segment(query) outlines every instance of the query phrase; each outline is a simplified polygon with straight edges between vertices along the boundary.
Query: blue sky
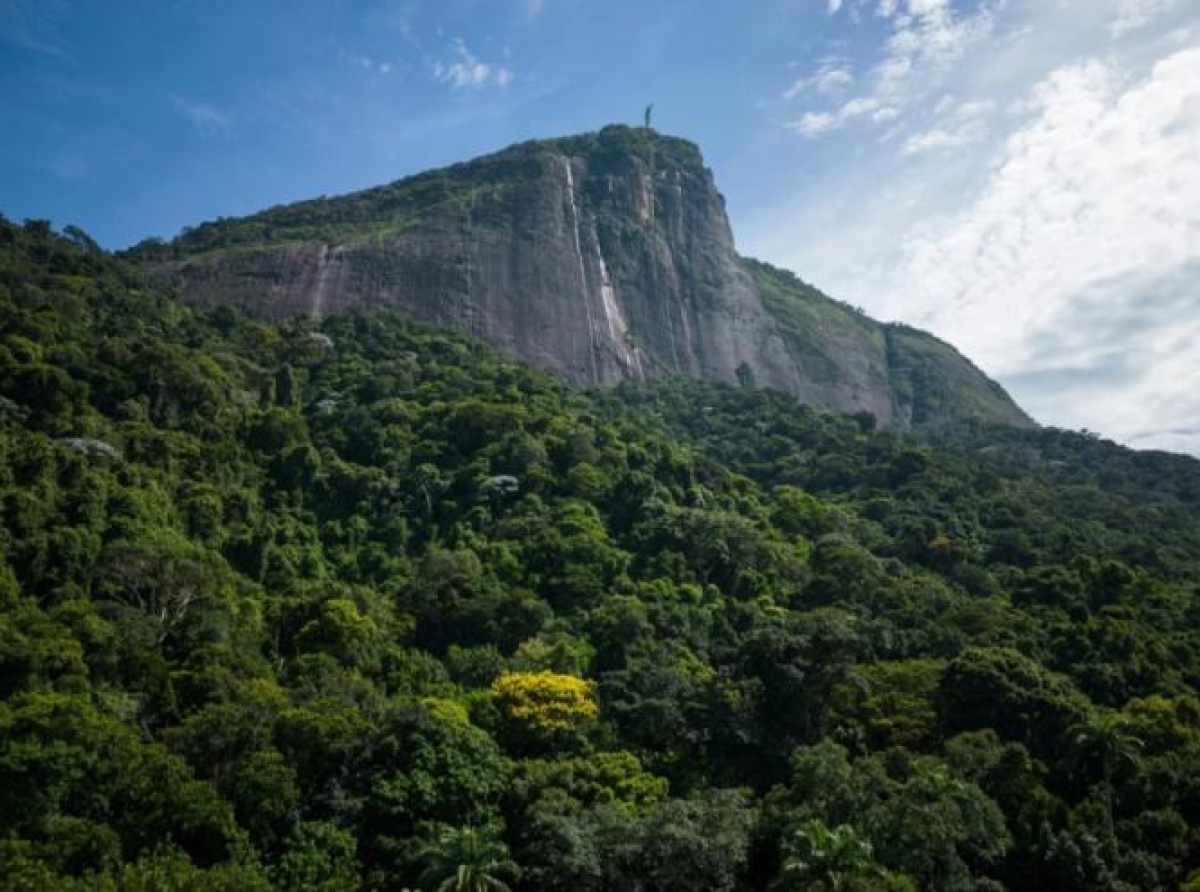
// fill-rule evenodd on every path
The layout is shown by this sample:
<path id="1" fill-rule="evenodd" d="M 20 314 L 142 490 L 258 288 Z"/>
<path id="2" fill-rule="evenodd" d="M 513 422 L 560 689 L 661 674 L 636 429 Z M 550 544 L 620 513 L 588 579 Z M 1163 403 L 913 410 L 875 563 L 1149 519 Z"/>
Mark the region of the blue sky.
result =
<path id="1" fill-rule="evenodd" d="M 150 234 L 172 234 L 186 224 L 319 193 L 339 193 L 493 150 L 520 139 L 590 130 L 614 121 L 639 122 L 646 103 L 654 102 L 659 129 L 692 137 L 704 147 L 727 192 L 748 206 L 774 192 L 763 165 L 783 172 L 797 162 L 795 136 L 770 125 L 772 114 L 758 104 L 786 89 L 796 63 L 842 29 L 819 2 L 738 3 L 553 0 L 365 0 L 358 2 L 175 0 L 0 0 L 0 87 L 13 138 L 0 142 L 3 164 L 0 196 L 8 216 L 40 215 L 81 225 L 108 246 L 122 246 Z M 802 154 L 818 157 L 825 149 L 810 144 Z"/>
<path id="2" fill-rule="evenodd" d="M 1200 450 L 1200 0 L 365 0 L 337 3 L 302 0 L 0 0 L 0 213 L 79 224 L 111 248 L 178 231 L 184 225 L 318 194 L 337 194 L 483 153 L 526 138 L 590 130 L 614 121 L 636 122 L 653 101 L 657 128 L 700 142 L 724 192 L 742 252 L 778 263 L 875 315 L 927 327 L 960 347 L 1043 422 L 1095 430 L 1136 446 Z"/>

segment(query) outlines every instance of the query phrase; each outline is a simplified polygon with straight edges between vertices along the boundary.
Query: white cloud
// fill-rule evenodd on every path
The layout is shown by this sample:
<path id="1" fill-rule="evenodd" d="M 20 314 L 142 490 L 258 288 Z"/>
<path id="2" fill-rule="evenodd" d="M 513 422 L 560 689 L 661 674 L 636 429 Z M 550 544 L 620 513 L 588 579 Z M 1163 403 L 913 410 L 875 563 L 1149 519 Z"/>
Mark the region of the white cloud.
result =
<path id="1" fill-rule="evenodd" d="M 511 68 L 493 63 L 481 61 L 470 51 L 462 39 L 456 37 L 451 43 L 451 51 L 453 58 L 447 61 L 436 61 L 433 65 L 433 74 L 435 79 L 456 89 L 485 87 L 490 84 L 502 87 L 506 86 L 515 78 Z"/>
<path id="2" fill-rule="evenodd" d="M 376 60 L 366 56 L 350 56 L 350 62 L 356 66 L 368 72 L 386 75 L 392 72 L 394 67 L 393 62 L 386 60 Z"/>
<path id="3" fill-rule="evenodd" d="M 981 142 L 988 133 L 987 119 L 996 109 L 995 101 L 987 100 L 964 102 L 953 108 L 953 98 L 948 96 L 942 99 L 935 110 L 935 116 L 945 116 L 947 120 L 925 131 L 910 135 L 901 145 L 900 154 L 906 157 L 962 148 Z"/>
<path id="4" fill-rule="evenodd" d="M 1109 27 L 1110 34 L 1115 38 L 1119 38 L 1130 32 L 1144 27 L 1159 17 L 1172 11 L 1177 4 L 1177 0 L 1121 0 L 1116 17 Z"/>
<path id="5" fill-rule="evenodd" d="M 876 90 L 886 95 L 903 93 L 925 87 L 916 78 L 926 80 L 939 77 L 961 60 L 970 47 L 989 36 L 994 28 L 994 3 L 978 2 L 972 12 L 960 14 L 948 0 L 908 0 L 904 4 L 893 2 L 888 6 L 888 16 L 894 21 L 894 31 L 887 42 L 885 56 L 876 69 L 877 79 Z"/>
<path id="6" fill-rule="evenodd" d="M 975 120 L 992 114 L 996 109 L 996 103 L 992 100 L 979 100 L 960 103 L 956 111 L 957 117 L 964 120 Z"/>
<path id="7" fill-rule="evenodd" d="M 937 128 L 909 136 L 901 146 L 901 154 L 905 156 L 924 154 L 963 147 L 980 141 L 983 135 L 982 129 L 973 125 L 952 129 Z"/>
<path id="8" fill-rule="evenodd" d="M 934 329 L 1004 380 L 1006 376 L 1034 414 L 1067 426 L 1103 426 L 1104 432 L 1141 446 L 1181 444 L 1180 429 L 1200 428 L 1200 286 L 1196 285 L 1200 268 L 1200 45 L 1165 56 L 1135 83 L 1116 63 L 1094 60 L 1060 67 L 1034 88 L 1025 107 L 1032 113 L 1000 149 L 983 187 L 950 224 L 916 237 L 905 248 L 891 314 Z M 1200 432 L 1190 441 L 1200 448 Z M 1191 425 L 1162 421 L 1183 419 Z"/>
<path id="9" fill-rule="evenodd" d="M 880 0 L 876 10 L 878 17 L 888 20 L 891 30 L 880 51 L 879 59 L 869 70 L 858 95 L 838 106 L 812 109 L 786 126 L 809 138 L 835 131 L 859 118 L 877 122 L 894 119 L 905 109 L 930 95 L 970 49 L 992 33 L 997 0 L 977 0 L 969 11 L 959 11 L 947 0 Z M 832 95 L 843 91 L 854 83 L 847 68 L 821 68 L 812 77 L 793 83 L 783 96 L 790 100 L 812 87 L 820 95 Z"/>
<path id="10" fill-rule="evenodd" d="M 171 103 L 180 114 L 187 119 L 197 133 L 204 137 L 213 137 L 226 133 L 230 128 L 232 123 L 230 117 L 223 111 L 214 105 L 201 102 L 190 101 L 176 96 L 171 96 Z"/>
<path id="11" fill-rule="evenodd" d="M 828 0 L 827 10 L 830 15 L 836 14 L 841 8 L 843 0 Z"/>
<path id="12" fill-rule="evenodd" d="M 788 128 L 809 139 L 837 129 L 854 119 L 866 118 L 878 123 L 889 121 L 898 116 L 899 111 L 896 107 L 882 104 L 878 98 L 868 96 L 852 99 L 832 112 L 807 112 L 799 118 L 786 124 Z"/>
<path id="13" fill-rule="evenodd" d="M 834 129 L 839 123 L 834 115 L 827 113 L 817 113 L 811 112 L 805 114 L 800 118 L 788 124 L 789 128 L 806 137 L 813 137 Z"/>
<path id="14" fill-rule="evenodd" d="M 811 89 L 822 96 L 840 93 L 853 84 L 854 77 L 849 66 L 840 60 L 824 60 L 813 74 L 807 77 L 794 81 L 783 94 L 783 98 L 790 100 Z"/>

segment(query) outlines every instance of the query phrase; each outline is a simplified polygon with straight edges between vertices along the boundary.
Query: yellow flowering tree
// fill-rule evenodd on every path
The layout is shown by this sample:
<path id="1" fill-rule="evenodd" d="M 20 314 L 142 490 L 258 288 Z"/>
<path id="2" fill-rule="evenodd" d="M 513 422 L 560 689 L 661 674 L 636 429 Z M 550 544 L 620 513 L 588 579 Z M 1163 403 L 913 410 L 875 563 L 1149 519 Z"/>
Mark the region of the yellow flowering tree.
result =
<path id="1" fill-rule="evenodd" d="M 491 689 L 501 710 L 520 730 L 537 739 L 555 738 L 576 731 L 596 717 L 598 710 L 593 682 L 574 676 L 545 670 L 533 672 L 505 672 L 494 680 Z"/>

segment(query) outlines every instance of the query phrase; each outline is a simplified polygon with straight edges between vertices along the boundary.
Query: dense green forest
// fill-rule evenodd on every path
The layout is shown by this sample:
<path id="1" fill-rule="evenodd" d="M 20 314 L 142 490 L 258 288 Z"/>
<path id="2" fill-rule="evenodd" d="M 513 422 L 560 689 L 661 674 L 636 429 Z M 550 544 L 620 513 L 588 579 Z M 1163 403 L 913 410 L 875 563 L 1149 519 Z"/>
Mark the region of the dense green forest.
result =
<path id="1" fill-rule="evenodd" d="M 824 416 L 779 394 L 683 380 L 582 394 L 475 343 L 382 314 L 268 325 L 225 309 L 199 313 L 147 287 L 134 268 L 102 252 L 80 231 L 0 224 L 0 885 L 11 890 L 662 890 L 930 890 L 1198 890 L 1200 875 L 1200 463 L 1184 457 L 1132 452 L 1083 433 L 954 425 L 917 439 L 875 429 L 873 418 Z"/>

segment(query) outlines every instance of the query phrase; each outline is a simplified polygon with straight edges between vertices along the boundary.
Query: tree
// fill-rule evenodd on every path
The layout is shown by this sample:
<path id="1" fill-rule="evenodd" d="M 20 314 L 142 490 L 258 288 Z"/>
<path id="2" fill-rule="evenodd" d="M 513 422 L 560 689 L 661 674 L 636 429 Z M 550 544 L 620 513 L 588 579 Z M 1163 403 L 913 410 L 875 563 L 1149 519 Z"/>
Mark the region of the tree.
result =
<path id="1" fill-rule="evenodd" d="M 427 521 L 432 520 L 437 500 L 447 487 L 448 483 L 442 476 L 437 466 L 429 463 L 423 463 L 414 470 L 411 481 L 414 489 L 420 497 L 420 503 L 424 517 Z"/>
<path id="2" fill-rule="evenodd" d="M 508 716 L 537 735 L 552 736 L 574 730 L 594 718 L 598 712 L 594 690 L 594 683 L 577 677 L 546 671 L 533 672 L 505 672 L 493 682 L 491 690 Z"/>
<path id="3" fill-rule="evenodd" d="M 381 635 L 377 624 L 368 616 L 362 615 L 356 602 L 348 598 L 332 598 L 321 605 L 319 615 L 302 627 L 297 637 L 297 647 L 303 651 L 325 652 L 349 665 L 361 665 L 369 662 L 377 648 Z"/>
<path id="4" fill-rule="evenodd" d="M 636 850 L 623 872 L 616 875 L 608 889 L 627 889 L 633 892 L 732 892 L 737 888 L 748 859 L 749 833 L 755 813 L 742 791 L 714 789 L 683 799 L 670 799 L 659 804 L 640 821 L 632 839 Z M 608 850 L 628 846 L 630 841 L 619 839 Z"/>
<path id="5" fill-rule="evenodd" d="M 934 700 L 943 664 L 932 660 L 907 660 L 874 663 L 857 669 L 835 689 L 832 707 L 835 721 L 840 728 L 861 728 L 874 748 L 901 746 L 914 751 L 928 751 L 936 741 L 937 719 Z"/>
<path id="6" fill-rule="evenodd" d="M 485 824 L 494 819 L 496 803 L 509 783 L 510 766 L 491 737 L 450 710 L 431 703 L 400 709 L 385 719 L 369 754 L 371 767 L 363 780 L 369 791 L 361 819 L 362 854 L 375 861 L 386 864 L 407 853 L 408 842 L 420 826 L 427 822 Z"/>
<path id="7" fill-rule="evenodd" d="M 1116 840 L 1114 813 L 1114 774 L 1122 765 L 1136 765 L 1137 757 L 1144 743 L 1127 731 L 1127 721 L 1120 713 L 1102 712 L 1072 728 L 1071 740 L 1081 751 L 1098 759 L 1102 770 L 1105 797 L 1105 809 L 1106 827 L 1110 844 L 1115 850 Z"/>
<path id="8" fill-rule="evenodd" d="M 272 881 L 281 892 L 356 892 L 360 887 L 353 835 L 331 823 L 310 822 L 300 824 L 292 835 L 284 852 L 270 871 Z"/>
<path id="9" fill-rule="evenodd" d="M 1021 742 L 1038 755 L 1056 754 L 1066 733 L 1081 721 L 1086 713 L 1087 702 L 1068 679 L 1049 671 L 1029 657 L 1011 648 L 973 647 L 967 649 L 948 665 L 939 686 L 937 701 L 943 727 L 951 732 L 968 731 L 992 727 L 1004 738 Z"/>
<path id="10" fill-rule="evenodd" d="M 469 827 L 457 828 L 442 826 L 433 839 L 427 841 L 421 848 L 418 859 L 424 866 L 419 879 L 419 886 L 428 892 L 509 892 L 510 888 L 504 878 L 514 879 L 520 873 L 509 857 L 508 849 L 499 839 L 494 829 Z"/>
<path id="11" fill-rule="evenodd" d="M 877 863 L 911 878 L 923 891 L 948 892 L 979 888 L 977 876 L 989 865 L 999 863 L 1011 843 L 1002 812 L 976 785 L 956 777 L 941 760 L 923 756 L 908 759 L 902 750 L 893 750 L 887 758 L 875 754 L 851 761 L 845 749 L 827 741 L 817 745 L 798 749 L 792 759 L 793 775 L 789 785 L 770 794 L 767 805 L 768 825 L 811 830 L 812 840 L 800 840 L 801 852 L 811 841 L 829 841 L 809 825 L 814 819 L 828 828 L 851 823 L 871 844 Z"/>
<path id="12" fill-rule="evenodd" d="M 578 811 L 546 807 L 533 811 L 528 845 L 522 852 L 522 863 L 529 867 L 522 886 L 540 892 L 732 892 L 739 887 L 748 862 L 750 830 L 756 815 L 743 791 L 709 790 L 688 798 L 662 801 L 641 814 L 605 803 Z"/>
<path id="13" fill-rule="evenodd" d="M 873 861 L 873 845 L 851 825 L 840 825 L 832 830 L 819 820 L 805 821 L 786 843 L 786 855 L 778 878 L 772 886 L 772 892 L 840 892 L 853 888 L 884 888 L 881 884 L 887 873 Z"/>
<path id="14" fill-rule="evenodd" d="M 490 689 L 494 702 L 504 718 L 503 737 L 509 747 L 518 752 L 577 751 L 586 748 L 586 732 L 592 728 L 599 711 L 593 682 L 573 676 L 544 670 L 533 672 L 504 672 L 492 682 Z"/>
<path id="15" fill-rule="evenodd" d="M 166 536 L 148 541 L 119 543 L 109 548 L 97 587 L 98 593 L 108 602 L 126 610 L 135 612 L 148 627 L 155 645 L 161 646 L 188 621 L 190 614 L 211 604 L 221 584 L 219 568 L 211 557 L 186 543 Z"/>

